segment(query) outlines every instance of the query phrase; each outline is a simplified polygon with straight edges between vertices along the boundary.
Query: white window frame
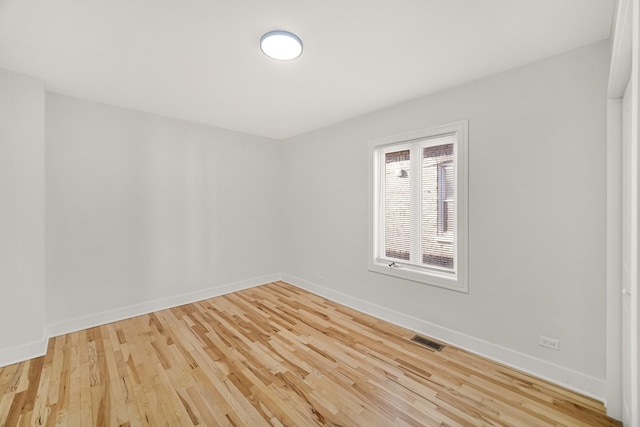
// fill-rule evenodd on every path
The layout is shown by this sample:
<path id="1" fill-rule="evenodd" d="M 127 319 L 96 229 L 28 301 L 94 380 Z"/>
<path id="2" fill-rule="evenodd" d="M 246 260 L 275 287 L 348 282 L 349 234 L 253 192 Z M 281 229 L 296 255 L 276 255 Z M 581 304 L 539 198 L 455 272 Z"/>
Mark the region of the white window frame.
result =
<path id="1" fill-rule="evenodd" d="M 462 292 L 468 293 L 468 120 L 370 140 L 368 145 L 369 173 L 369 216 L 368 227 L 369 233 L 368 244 L 369 250 L 368 267 L 371 271 L 430 285 Z M 453 239 L 455 260 L 453 272 L 441 269 L 421 266 L 396 260 L 387 259 L 378 256 L 381 243 L 384 224 L 384 216 L 382 186 L 384 153 L 392 151 L 397 151 L 419 144 L 429 146 L 426 140 L 455 133 L 457 138 L 454 144 L 455 201 L 456 217 Z M 414 189 L 412 195 L 412 211 L 419 210 L 421 206 L 421 188 Z M 420 169 L 419 162 L 412 154 L 412 171 Z"/>

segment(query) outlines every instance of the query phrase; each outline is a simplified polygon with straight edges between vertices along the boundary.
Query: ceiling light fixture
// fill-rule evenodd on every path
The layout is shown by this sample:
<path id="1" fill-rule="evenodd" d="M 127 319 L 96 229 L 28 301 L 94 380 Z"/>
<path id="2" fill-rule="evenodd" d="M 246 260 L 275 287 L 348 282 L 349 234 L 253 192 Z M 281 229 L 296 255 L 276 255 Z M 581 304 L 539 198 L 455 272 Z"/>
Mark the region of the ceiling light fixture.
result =
<path id="1" fill-rule="evenodd" d="M 260 40 L 260 46 L 262 51 L 268 56 L 277 60 L 291 60 L 300 56 L 303 49 L 302 41 L 295 34 L 281 30 L 274 31 L 271 31 L 263 35 Z"/>

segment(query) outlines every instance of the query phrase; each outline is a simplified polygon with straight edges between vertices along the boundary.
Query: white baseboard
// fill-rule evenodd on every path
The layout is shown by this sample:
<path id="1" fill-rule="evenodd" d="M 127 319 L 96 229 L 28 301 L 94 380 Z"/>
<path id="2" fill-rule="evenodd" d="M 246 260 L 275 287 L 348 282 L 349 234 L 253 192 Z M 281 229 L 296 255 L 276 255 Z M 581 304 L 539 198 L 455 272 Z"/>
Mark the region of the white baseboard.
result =
<path id="1" fill-rule="evenodd" d="M 0 367 L 24 361 L 36 357 L 43 356 L 46 352 L 49 338 L 137 316 L 219 296 L 264 284 L 277 281 L 282 279 L 282 275 L 278 273 L 248 279 L 197 291 L 159 299 L 101 312 L 50 324 L 45 326 L 45 335 L 43 339 L 22 345 L 0 350 Z"/>
<path id="2" fill-rule="evenodd" d="M 6 366 L 44 355 L 46 351 L 47 343 L 47 339 L 43 339 L 12 347 L 0 350 L 0 367 Z"/>
<path id="3" fill-rule="evenodd" d="M 605 401 L 606 381 L 467 335 L 375 304 L 310 282 L 292 275 L 277 273 L 236 282 L 193 292 L 155 300 L 106 311 L 47 325 L 44 339 L 0 351 L 0 367 L 45 355 L 48 338 L 88 328 L 218 296 L 276 281 L 282 280 L 307 291 L 373 316 L 469 351 L 591 397 L 601 401 Z"/>
<path id="4" fill-rule="evenodd" d="M 341 304 L 405 328 L 428 336 L 527 373 L 598 400 L 604 402 L 606 391 L 606 381 L 525 354 L 452 330 L 375 304 L 305 280 L 288 274 L 283 274 L 282 280 L 300 288 Z"/>
<path id="5" fill-rule="evenodd" d="M 223 295 L 283 279 L 282 275 L 278 273 L 248 279 L 202 290 L 154 300 L 76 318 L 48 325 L 46 329 L 46 337 L 53 337 L 121 320 L 146 314 Z"/>

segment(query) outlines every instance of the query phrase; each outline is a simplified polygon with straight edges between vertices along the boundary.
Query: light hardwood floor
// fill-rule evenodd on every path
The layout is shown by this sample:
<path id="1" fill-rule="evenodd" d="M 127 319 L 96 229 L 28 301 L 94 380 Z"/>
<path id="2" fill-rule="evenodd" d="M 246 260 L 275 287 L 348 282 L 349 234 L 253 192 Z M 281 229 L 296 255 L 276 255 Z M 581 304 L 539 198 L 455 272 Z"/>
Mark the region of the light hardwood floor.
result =
<path id="1" fill-rule="evenodd" d="M 412 332 L 326 300 L 280 281 L 235 293 L 53 338 L 45 356 L 0 369 L 0 426 L 54 425 L 85 426 L 282 426 L 358 426 L 505 425 L 512 426 L 555 425 L 619 425 L 604 415 L 603 404 L 450 346 L 437 353 L 411 342 Z"/>

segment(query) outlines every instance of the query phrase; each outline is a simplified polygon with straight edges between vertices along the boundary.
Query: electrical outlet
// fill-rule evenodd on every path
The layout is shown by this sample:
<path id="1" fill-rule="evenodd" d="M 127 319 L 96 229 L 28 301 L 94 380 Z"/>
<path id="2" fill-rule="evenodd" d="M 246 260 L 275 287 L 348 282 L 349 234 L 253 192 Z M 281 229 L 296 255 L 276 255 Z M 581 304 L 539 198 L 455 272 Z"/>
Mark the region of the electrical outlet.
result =
<path id="1" fill-rule="evenodd" d="M 319 273 L 317 275 L 317 282 L 319 283 L 323 283 L 325 279 L 324 276 Z"/>
<path id="2" fill-rule="evenodd" d="M 559 340 L 552 338 L 540 335 L 539 338 L 539 345 L 545 347 L 555 350 L 559 350 Z"/>

